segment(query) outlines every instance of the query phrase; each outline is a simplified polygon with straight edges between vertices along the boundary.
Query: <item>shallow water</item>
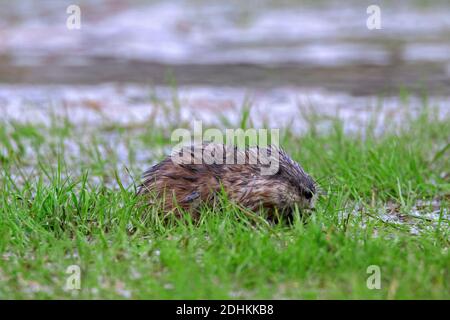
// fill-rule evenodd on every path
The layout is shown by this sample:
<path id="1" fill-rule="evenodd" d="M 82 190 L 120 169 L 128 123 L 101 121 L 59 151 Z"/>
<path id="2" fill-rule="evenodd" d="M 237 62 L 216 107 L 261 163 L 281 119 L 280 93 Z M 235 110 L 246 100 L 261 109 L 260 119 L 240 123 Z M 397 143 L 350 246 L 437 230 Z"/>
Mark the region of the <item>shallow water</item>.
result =
<path id="1" fill-rule="evenodd" d="M 37 4 L 26 0 L 0 3 L 0 82 L 61 83 L 137 82 L 158 85 L 167 84 L 169 71 L 180 85 L 263 87 L 267 88 L 293 86 L 328 89 L 358 95 L 376 95 L 382 93 L 397 93 L 400 86 L 418 90 L 425 90 L 431 94 L 450 95 L 450 5 L 445 2 L 434 2 L 425 6 L 413 1 L 381 2 L 382 30 L 368 30 L 366 25 L 368 1 L 354 1 L 342 6 L 339 1 L 291 2 L 253 1 L 249 2 L 231 1 L 98 1 L 82 2 L 82 30 L 68 30 L 65 25 L 66 16 L 65 9 L 70 1 L 41 1 Z"/>
<path id="2" fill-rule="evenodd" d="M 424 101 L 421 97 L 411 96 L 407 98 L 389 97 L 353 96 L 349 94 L 318 89 L 309 89 L 293 87 L 280 87 L 269 89 L 263 89 L 232 87 L 184 86 L 174 89 L 167 87 L 152 87 L 134 84 L 102 84 L 94 85 L 0 85 L 0 111 L 3 116 L 3 120 L 49 124 L 54 115 L 67 118 L 73 124 L 96 128 L 101 124 L 134 126 L 144 125 L 151 120 L 176 127 L 183 125 L 193 126 L 193 120 L 201 120 L 205 126 L 230 127 L 239 127 L 244 110 L 249 109 L 251 122 L 250 127 L 266 127 L 283 130 L 288 127 L 300 133 L 308 129 L 308 119 L 313 115 L 330 118 L 330 125 L 333 119 L 341 119 L 346 132 L 360 132 L 369 125 L 374 125 L 377 132 L 382 133 L 385 129 L 385 120 L 388 119 L 390 124 L 402 121 L 405 115 L 413 117 L 421 112 L 425 104 L 438 110 L 440 117 L 448 117 L 450 113 L 446 96 L 436 96 Z"/>
<path id="3" fill-rule="evenodd" d="M 49 105 L 56 106 L 56 112 L 68 114 L 73 121 L 97 123 L 104 120 L 131 123 L 144 121 L 154 109 L 149 92 L 154 92 L 163 102 L 172 100 L 170 85 L 177 82 L 181 104 L 181 120 L 201 119 L 216 125 L 220 115 L 235 123 L 240 116 L 243 102 L 250 98 L 254 123 L 257 127 L 263 123 L 282 128 L 291 123 L 294 127 L 303 128 L 305 124 L 299 115 L 305 108 L 342 118 L 350 129 L 364 126 L 374 114 L 374 107 L 381 105 L 378 117 L 382 123 L 386 115 L 395 114 L 402 102 L 396 97 L 403 87 L 415 93 L 410 100 L 413 113 L 421 108 L 421 97 L 425 92 L 444 114 L 448 108 L 450 89 L 450 5 L 444 1 L 426 5 L 419 1 L 381 2 L 382 30 L 368 30 L 366 25 L 368 1 L 354 1 L 342 6 L 339 1 L 291 2 L 255 1 L 251 2 L 231 1 L 124 1 L 98 0 L 81 2 L 82 30 L 67 30 L 66 23 L 68 1 L 32 1 L 0 2 L 0 108 L 7 119 L 23 121 L 48 121 Z"/>

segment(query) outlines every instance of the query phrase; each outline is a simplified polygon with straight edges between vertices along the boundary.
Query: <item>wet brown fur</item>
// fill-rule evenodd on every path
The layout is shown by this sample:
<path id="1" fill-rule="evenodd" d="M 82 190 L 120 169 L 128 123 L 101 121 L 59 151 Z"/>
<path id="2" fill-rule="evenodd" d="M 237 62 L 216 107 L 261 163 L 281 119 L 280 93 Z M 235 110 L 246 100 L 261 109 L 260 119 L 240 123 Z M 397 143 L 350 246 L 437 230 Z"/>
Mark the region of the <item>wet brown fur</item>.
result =
<path id="1" fill-rule="evenodd" d="M 147 203 L 152 204 L 162 200 L 165 213 L 180 214 L 179 208 L 190 211 L 194 218 L 198 217 L 200 205 L 204 204 L 212 205 L 220 192 L 225 191 L 229 199 L 237 204 L 254 211 L 264 208 L 268 211 L 269 216 L 274 215 L 276 211 L 280 213 L 291 211 L 296 204 L 299 208 L 309 208 L 313 207 L 316 189 L 314 180 L 308 175 L 298 163 L 294 161 L 283 151 L 277 148 L 268 147 L 262 150 L 269 153 L 271 161 L 276 161 L 273 152 L 279 152 L 279 169 L 274 175 L 261 175 L 262 163 L 250 164 L 249 159 L 257 154 L 259 147 L 240 150 L 233 146 L 204 144 L 200 146 L 201 153 L 195 153 L 193 145 L 182 150 L 198 160 L 207 146 L 223 149 L 223 164 L 194 164 L 195 162 L 179 164 L 173 162 L 170 156 L 146 171 L 143 176 L 143 183 L 139 186 L 138 195 L 147 195 Z M 225 158 L 234 155 L 234 164 L 226 164 Z M 235 164 L 239 156 L 246 160 L 244 164 Z"/>

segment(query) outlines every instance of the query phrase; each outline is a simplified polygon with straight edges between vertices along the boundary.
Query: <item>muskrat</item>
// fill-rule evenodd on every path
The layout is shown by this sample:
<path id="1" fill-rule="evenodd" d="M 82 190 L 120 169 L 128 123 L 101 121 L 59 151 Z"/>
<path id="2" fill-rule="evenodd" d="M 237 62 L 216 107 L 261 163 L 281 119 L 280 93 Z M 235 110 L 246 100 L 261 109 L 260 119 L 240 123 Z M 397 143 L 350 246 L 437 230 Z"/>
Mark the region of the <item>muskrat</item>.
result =
<path id="1" fill-rule="evenodd" d="M 153 203 L 162 199 L 164 212 L 180 214 L 182 208 L 191 213 L 194 218 L 198 218 L 201 204 L 212 205 L 220 193 L 224 191 L 230 200 L 237 204 L 253 211 L 264 210 L 268 213 L 267 217 L 291 216 L 296 205 L 299 209 L 309 209 L 314 208 L 316 189 L 316 183 L 304 170 L 298 163 L 293 160 L 281 149 L 275 146 L 261 147 L 247 147 L 243 149 L 227 145 L 219 144 L 204 143 L 197 146 L 192 145 L 183 148 L 152 167 L 143 174 L 143 182 L 138 188 L 137 194 L 150 196 L 146 203 Z M 264 173 L 262 169 L 268 168 L 268 163 L 277 164 L 277 169 L 270 174 Z M 179 155 L 188 156 L 188 161 L 174 161 L 174 155 Z M 267 154 L 265 161 L 258 155 Z M 211 160 L 215 155 L 215 161 Z"/>

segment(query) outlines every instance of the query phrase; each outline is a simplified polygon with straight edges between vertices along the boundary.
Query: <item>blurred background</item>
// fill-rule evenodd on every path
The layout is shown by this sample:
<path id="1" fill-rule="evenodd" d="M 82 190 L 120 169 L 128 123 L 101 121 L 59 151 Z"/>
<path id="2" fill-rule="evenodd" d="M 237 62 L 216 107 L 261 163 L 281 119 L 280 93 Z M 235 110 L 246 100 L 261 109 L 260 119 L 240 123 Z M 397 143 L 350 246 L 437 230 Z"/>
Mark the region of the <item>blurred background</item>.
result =
<path id="1" fill-rule="evenodd" d="M 110 0 L 78 1 L 70 0 L 12 1 L 0 0 L 0 111 L 7 117 L 21 120 L 46 121 L 41 111 L 54 105 L 71 106 L 71 118 L 94 121 L 99 111 L 114 121 L 145 121 L 151 112 L 152 101 L 149 92 L 160 100 L 172 100 L 174 85 L 182 107 L 181 114 L 185 119 L 202 118 L 214 120 L 219 114 L 232 119 L 247 99 L 251 100 L 255 121 L 274 121 L 279 127 L 295 120 L 299 105 L 341 116 L 351 120 L 367 118 L 368 107 L 377 106 L 392 111 L 407 95 L 410 106 L 420 108 L 424 96 L 445 113 L 450 91 L 450 3 L 446 1 L 345 1 L 285 1 L 215 1 L 197 0 L 163 1 L 141 0 Z M 68 30 L 66 8 L 73 3 L 81 8 L 81 30 Z M 369 30 L 366 25 L 368 5 L 377 4 L 381 10 L 381 30 Z M 276 119 L 266 116 L 269 111 L 278 111 Z"/>

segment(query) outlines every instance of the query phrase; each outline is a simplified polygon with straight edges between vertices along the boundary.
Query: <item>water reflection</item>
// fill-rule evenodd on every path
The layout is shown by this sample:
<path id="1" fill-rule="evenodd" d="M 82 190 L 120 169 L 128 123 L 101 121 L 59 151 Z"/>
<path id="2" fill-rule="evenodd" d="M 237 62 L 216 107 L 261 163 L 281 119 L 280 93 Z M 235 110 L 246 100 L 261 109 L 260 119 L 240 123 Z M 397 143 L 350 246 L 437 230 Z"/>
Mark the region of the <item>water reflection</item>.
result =
<path id="1" fill-rule="evenodd" d="M 0 12 L 0 80 L 11 82 L 89 83 L 118 81 L 149 82 L 155 84 L 167 83 L 167 71 L 169 67 L 184 85 L 211 85 L 276 86 L 293 85 L 343 90 L 355 94 L 376 94 L 387 91 L 395 91 L 404 86 L 448 95 L 450 79 L 450 4 L 438 1 L 424 7 L 424 1 L 381 2 L 382 30 L 369 30 L 366 26 L 368 1 L 354 1 L 343 6 L 339 1 L 298 2 L 290 1 L 276 4 L 272 1 L 243 2 L 239 1 L 85 1 L 80 4 L 82 11 L 82 29 L 69 31 L 65 24 L 67 16 L 65 10 L 71 1 L 24 1 L 2 2 Z"/>

